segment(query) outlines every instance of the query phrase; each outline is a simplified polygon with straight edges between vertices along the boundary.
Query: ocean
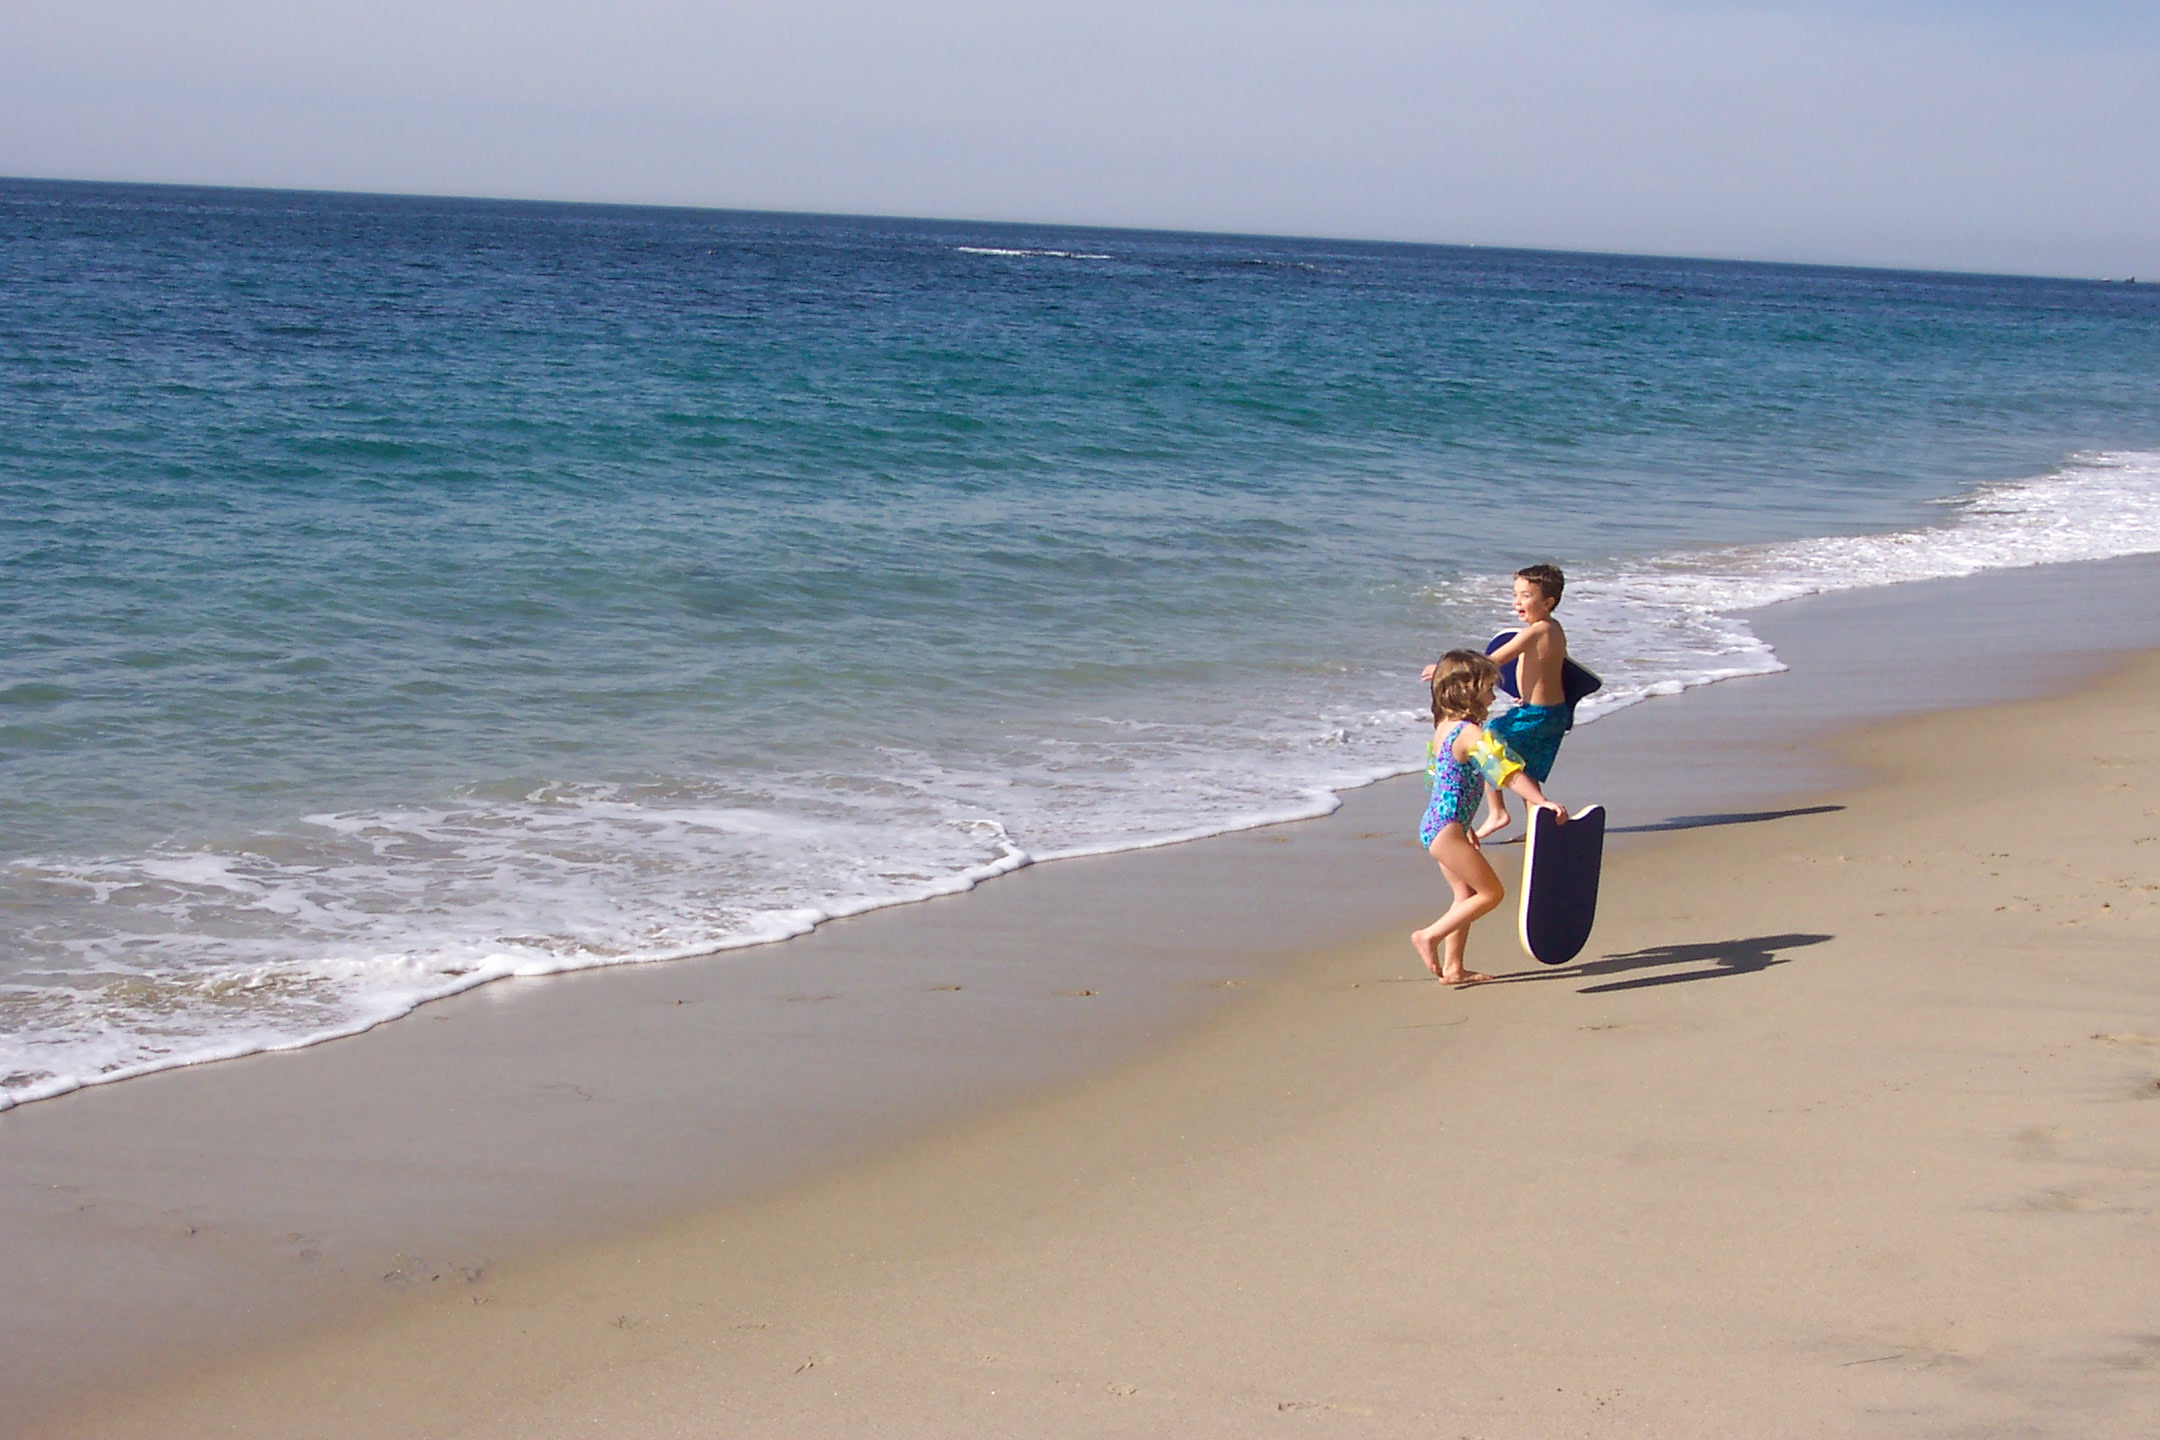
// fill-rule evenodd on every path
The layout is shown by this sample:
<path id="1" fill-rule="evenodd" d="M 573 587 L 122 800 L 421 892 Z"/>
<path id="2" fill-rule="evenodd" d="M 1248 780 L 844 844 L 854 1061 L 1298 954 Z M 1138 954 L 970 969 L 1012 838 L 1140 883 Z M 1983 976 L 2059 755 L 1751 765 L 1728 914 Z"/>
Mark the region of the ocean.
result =
<path id="1" fill-rule="evenodd" d="M 1805 594 L 2160 549 L 2160 286 L 1291 239 L 485 201 L 0 181 L 0 1108 L 147 1071 L 351 1034 L 492 978 L 655 961 L 783 940 L 832 917 L 962 890 L 1034 861 L 1151 845 L 1327 812 L 1342 791 L 1419 766 L 1422 663 L 1508 624 L 1507 575 L 1533 560 L 1563 564 L 1572 650 L 1608 681 L 1584 715 L 1779 666 L 1741 612 Z"/>

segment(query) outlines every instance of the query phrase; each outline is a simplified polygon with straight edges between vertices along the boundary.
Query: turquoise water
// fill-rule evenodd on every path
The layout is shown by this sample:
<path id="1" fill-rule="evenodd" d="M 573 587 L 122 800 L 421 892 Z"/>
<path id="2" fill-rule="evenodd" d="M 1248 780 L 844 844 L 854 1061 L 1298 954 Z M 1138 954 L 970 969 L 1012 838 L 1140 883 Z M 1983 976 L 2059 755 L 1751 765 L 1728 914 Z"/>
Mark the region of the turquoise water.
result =
<path id="1" fill-rule="evenodd" d="M 825 917 L 957 888 L 1037 858 L 1146 844 L 1325 810 L 1337 791 L 1416 764 L 1419 664 L 1504 622 L 1507 572 L 1556 558 L 1574 581 L 1561 615 L 1616 703 L 1777 664 L 1734 611 L 1802 592 L 2160 548 L 2160 304 L 2151 287 L 1289 240 L 483 202 L 0 182 L 0 1045 L 0 1096 L 25 1099 L 161 1066 L 346 1033 L 492 976 L 656 959 L 797 934 Z"/>

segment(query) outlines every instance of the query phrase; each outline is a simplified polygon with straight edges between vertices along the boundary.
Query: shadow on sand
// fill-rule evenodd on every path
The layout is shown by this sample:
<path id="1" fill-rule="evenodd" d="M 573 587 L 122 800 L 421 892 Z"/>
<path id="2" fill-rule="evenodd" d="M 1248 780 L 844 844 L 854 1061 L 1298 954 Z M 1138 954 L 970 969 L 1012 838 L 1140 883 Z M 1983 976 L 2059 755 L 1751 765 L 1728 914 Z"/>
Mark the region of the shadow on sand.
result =
<path id="1" fill-rule="evenodd" d="M 1496 977 L 1495 984 L 1577 979 L 1589 979 L 1675 965 L 1698 965 L 1708 962 L 1709 967 L 1585 986 L 1579 993 L 1592 995 L 1757 972 L 1791 960 L 1780 952 L 1820 944 L 1835 938 L 1826 934 L 1790 933 L 1708 943 L 1658 946 L 1540 971 L 1522 971 Z"/>
<path id="2" fill-rule="evenodd" d="M 1754 823 L 1837 812 L 1846 809 L 1841 805 L 1828 804 L 1772 811 L 1726 813 L 1673 817 L 1654 823 L 1609 828 L 1607 834 L 1629 834 L 1667 832 L 1728 825 Z"/>
<path id="3" fill-rule="evenodd" d="M 1607 826 L 1606 835 L 1661 833 L 1729 825 L 1756 823 L 1805 816 L 1839 812 L 1847 807 L 1840 805 L 1819 805 L 1790 809 L 1755 812 L 1735 812 L 1671 817 L 1657 822 L 1625 826 Z M 1522 844 L 1523 836 L 1518 832 L 1501 839 L 1491 839 L 1484 842 L 1487 848 Z"/>

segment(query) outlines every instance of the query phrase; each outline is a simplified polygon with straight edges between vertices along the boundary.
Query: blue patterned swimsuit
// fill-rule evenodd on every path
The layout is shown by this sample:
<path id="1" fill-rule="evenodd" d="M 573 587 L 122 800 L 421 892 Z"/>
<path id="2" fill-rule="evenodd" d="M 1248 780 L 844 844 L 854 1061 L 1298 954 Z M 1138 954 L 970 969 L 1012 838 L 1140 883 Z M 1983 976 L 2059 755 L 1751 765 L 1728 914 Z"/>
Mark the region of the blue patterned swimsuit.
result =
<path id="1" fill-rule="evenodd" d="M 1459 720 L 1428 743 L 1427 773 L 1432 782 L 1431 798 L 1421 824 L 1420 841 L 1428 849 L 1447 824 L 1458 823 L 1467 830 L 1478 813 L 1488 781 L 1500 787 L 1524 766 L 1506 746 L 1471 720 Z M 1467 759 L 1459 760 L 1454 756 L 1455 743 L 1465 725 L 1480 730 Z"/>

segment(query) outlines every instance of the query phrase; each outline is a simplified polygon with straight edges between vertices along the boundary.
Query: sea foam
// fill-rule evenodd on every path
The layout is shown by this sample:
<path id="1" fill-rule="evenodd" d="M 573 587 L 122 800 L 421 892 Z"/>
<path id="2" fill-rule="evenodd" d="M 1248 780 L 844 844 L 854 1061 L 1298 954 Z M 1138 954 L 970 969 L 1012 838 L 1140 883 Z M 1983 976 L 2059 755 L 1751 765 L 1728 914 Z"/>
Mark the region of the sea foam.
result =
<path id="1" fill-rule="evenodd" d="M 1175 722 L 1086 717 L 1036 738 L 1012 737 L 994 756 L 881 748 L 872 767 L 845 772 L 656 778 L 648 783 L 554 783 L 507 797 L 475 791 L 443 804 L 312 815 L 281 830 L 126 855 L 29 857 L 7 866 L 0 883 L 27 923 L 24 962 L 1 990 L 10 1020 L 0 1044 L 0 1108 L 147 1071 L 347 1036 L 495 978 L 675 959 L 798 937 L 830 918 L 962 891 L 1033 861 L 1157 845 L 1328 812 L 1341 791 L 1415 769 L 1421 735 L 1414 685 L 1403 675 L 1351 673 L 1229 713 Z M 2051 474 L 1983 487 L 1944 503 L 1940 523 L 1896 532 L 1693 549 L 1573 569 L 1566 605 L 1573 649 L 1607 679 L 1583 719 L 1693 686 L 1782 668 L 1743 612 L 1811 594 L 2160 550 L 2160 454 L 2082 455 Z M 1464 575 L 1428 588 L 1435 632 L 1472 629 L 1506 587 L 1504 575 Z"/>

